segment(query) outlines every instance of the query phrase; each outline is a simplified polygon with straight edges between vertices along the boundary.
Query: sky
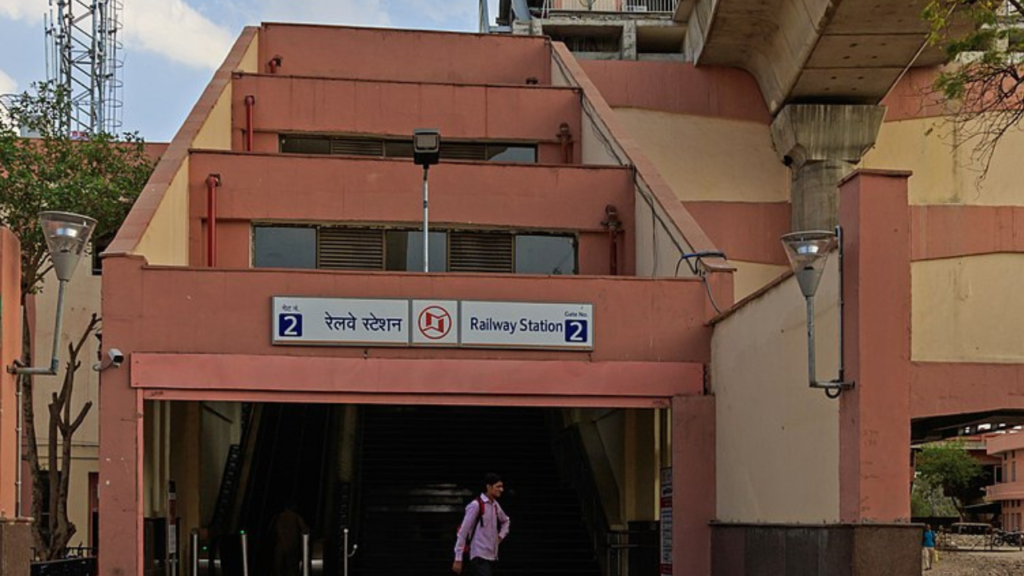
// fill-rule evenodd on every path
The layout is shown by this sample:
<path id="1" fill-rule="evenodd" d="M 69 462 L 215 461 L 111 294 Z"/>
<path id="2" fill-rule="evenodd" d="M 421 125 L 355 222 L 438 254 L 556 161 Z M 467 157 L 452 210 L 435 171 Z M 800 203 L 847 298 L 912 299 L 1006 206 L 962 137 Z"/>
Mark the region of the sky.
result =
<path id="1" fill-rule="evenodd" d="M 123 131 L 138 131 L 147 141 L 166 142 L 172 138 L 243 28 L 265 22 L 293 22 L 476 32 L 478 28 L 478 0 L 123 0 L 123 29 Z M 46 79 L 46 37 L 44 33 L 44 14 L 50 13 L 57 0 L 0 0 L 0 50 L 8 56 L 0 61 L 0 95 L 23 92 L 30 89 L 32 83 Z M 488 0 L 493 21 L 498 0 Z"/>

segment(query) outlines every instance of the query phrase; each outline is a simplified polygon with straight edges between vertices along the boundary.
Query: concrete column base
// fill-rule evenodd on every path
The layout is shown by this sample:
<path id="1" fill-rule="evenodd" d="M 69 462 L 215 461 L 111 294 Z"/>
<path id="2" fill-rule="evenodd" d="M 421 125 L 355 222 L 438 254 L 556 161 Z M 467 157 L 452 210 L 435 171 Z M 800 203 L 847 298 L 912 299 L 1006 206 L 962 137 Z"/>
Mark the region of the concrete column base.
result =
<path id="1" fill-rule="evenodd" d="M 28 576 L 30 572 L 30 565 L 32 550 L 32 540 L 30 520 L 26 518 L 18 519 L 0 518 L 0 573 L 4 576 Z"/>
<path id="2" fill-rule="evenodd" d="M 823 525 L 747 524 L 712 524 L 712 576 L 751 576 L 765 574 L 798 574 L 802 576 L 919 576 L 921 572 L 921 540 L 924 526 L 916 524 L 827 524 Z"/>

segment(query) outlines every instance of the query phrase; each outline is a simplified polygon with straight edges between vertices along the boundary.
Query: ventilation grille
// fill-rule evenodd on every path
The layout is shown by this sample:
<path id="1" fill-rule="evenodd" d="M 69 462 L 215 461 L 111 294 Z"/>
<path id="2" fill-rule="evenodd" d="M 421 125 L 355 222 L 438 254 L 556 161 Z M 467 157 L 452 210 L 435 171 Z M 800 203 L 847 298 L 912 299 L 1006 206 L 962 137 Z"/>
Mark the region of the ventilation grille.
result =
<path id="1" fill-rule="evenodd" d="M 376 139 L 346 138 L 333 138 L 331 141 L 331 155 L 350 155 L 371 156 L 380 157 L 384 156 L 384 141 Z"/>
<path id="2" fill-rule="evenodd" d="M 384 236 L 382 230 L 345 228 L 330 228 L 324 227 L 319 229 L 318 240 L 318 268 L 327 269 L 362 270 L 382 270 L 384 266 Z"/>
<path id="3" fill-rule="evenodd" d="M 441 157 L 446 159 L 483 161 L 488 159 L 486 144 L 454 142 L 444 142 L 441 147 Z"/>
<path id="4" fill-rule="evenodd" d="M 491 234 L 472 232 L 450 232 L 449 237 L 449 271 L 454 272 L 509 273 L 514 272 L 514 236 L 510 234 Z"/>

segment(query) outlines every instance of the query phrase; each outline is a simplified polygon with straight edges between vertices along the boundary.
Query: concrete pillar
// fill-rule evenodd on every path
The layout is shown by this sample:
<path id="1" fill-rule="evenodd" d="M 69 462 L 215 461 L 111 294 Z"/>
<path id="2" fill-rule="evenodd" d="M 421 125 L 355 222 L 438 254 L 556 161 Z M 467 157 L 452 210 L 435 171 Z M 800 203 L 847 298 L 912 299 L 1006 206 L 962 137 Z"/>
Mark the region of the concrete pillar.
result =
<path id="1" fill-rule="evenodd" d="M 623 25 L 621 37 L 621 60 L 638 60 L 637 39 L 637 23 L 634 21 L 625 21 Z"/>
<path id="2" fill-rule="evenodd" d="M 911 306 L 910 227 L 907 187 L 908 172 L 858 171 L 841 183 L 840 222 L 844 231 L 845 260 L 843 286 L 845 299 L 844 330 L 846 378 L 855 382 L 855 388 L 843 393 L 840 399 L 840 516 L 843 523 L 864 523 L 907 522 L 910 518 L 910 454 Z"/>
<path id="3" fill-rule="evenodd" d="M 711 576 L 711 522 L 716 516 L 715 441 L 715 398 L 711 396 L 677 396 L 672 399 L 672 520 L 673 568 L 671 573 L 675 576 Z"/>
<path id="4" fill-rule="evenodd" d="M 837 184 L 850 173 L 866 151 L 874 145 L 885 111 L 884 106 L 823 104 L 793 104 L 783 107 L 773 122 L 771 128 L 774 145 L 778 154 L 792 170 L 791 202 L 792 210 L 792 230 L 832 230 L 837 223 L 838 207 Z"/>

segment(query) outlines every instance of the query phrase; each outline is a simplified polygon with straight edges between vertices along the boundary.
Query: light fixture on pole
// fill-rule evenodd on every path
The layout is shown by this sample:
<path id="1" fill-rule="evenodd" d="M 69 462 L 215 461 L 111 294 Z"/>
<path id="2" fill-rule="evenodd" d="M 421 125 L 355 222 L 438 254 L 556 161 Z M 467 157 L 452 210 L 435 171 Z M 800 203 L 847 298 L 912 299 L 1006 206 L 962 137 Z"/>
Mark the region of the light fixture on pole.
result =
<path id="1" fill-rule="evenodd" d="M 96 225 L 96 220 L 88 217 L 66 212 L 49 211 L 40 213 L 39 220 L 48 248 L 54 271 L 58 281 L 58 290 L 55 325 L 54 329 L 51 362 L 49 367 L 30 367 L 20 366 L 17 362 L 8 368 L 8 373 L 35 375 L 56 375 L 59 367 L 59 347 L 63 316 L 64 298 L 66 285 L 70 280 L 83 254 Z"/>
<path id="2" fill-rule="evenodd" d="M 781 237 L 786 254 L 806 302 L 807 320 L 808 362 L 809 387 L 823 389 L 829 398 L 838 398 L 842 391 L 854 387 L 854 382 L 844 382 L 842 321 L 843 311 L 842 280 L 842 230 L 837 227 L 835 233 L 826 231 L 806 231 L 789 233 Z M 837 379 L 826 381 L 818 381 L 816 371 L 816 363 L 814 327 L 814 298 L 826 265 L 829 253 L 838 246 L 840 260 L 839 267 L 840 276 L 839 285 L 839 370 Z"/>
<path id="3" fill-rule="evenodd" d="M 428 207 L 428 174 L 430 165 L 439 164 L 441 137 L 438 129 L 416 129 L 413 134 L 413 157 L 416 164 L 423 167 L 423 183 L 422 187 L 423 203 L 423 258 L 424 272 L 429 272 L 429 245 L 428 232 L 429 228 Z"/>

